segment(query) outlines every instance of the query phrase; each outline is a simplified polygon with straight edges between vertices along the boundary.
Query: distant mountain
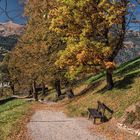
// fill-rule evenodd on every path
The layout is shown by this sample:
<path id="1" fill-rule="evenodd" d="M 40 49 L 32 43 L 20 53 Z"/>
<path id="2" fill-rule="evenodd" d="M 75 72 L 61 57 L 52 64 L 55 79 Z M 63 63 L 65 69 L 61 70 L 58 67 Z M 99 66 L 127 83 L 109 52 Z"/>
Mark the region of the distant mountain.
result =
<path id="1" fill-rule="evenodd" d="M 0 23 L 0 36 L 6 36 L 17 35 L 21 35 L 23 32 L 24 26 L 22 25 L 17 24 L 12 22 L 13 21 L 11 21 L 4 23 Z"/>
<path id="2" fill-rule="evenodd" d="M 24 27 L 25 26 L 14 23 L 10 21 L 11 22 L 1 23 L 0 24 L 0 61 L 2 61 L 6 53 L 12 50 L 13 46 L 14 47 L 18 40 L 19 36 L 23 33 Z"/>
<path id="3" fill-rule="evenodd" d="M 140 32 L 138 31 L 130 31 L 128 32 L 127 32 L 124 43 L 124 48 L 120 50 L 116 58 L 115 59 L 118 64 L 120 64 L 126 62 L 135 58 L 139 56 L 140 56 Z"/>

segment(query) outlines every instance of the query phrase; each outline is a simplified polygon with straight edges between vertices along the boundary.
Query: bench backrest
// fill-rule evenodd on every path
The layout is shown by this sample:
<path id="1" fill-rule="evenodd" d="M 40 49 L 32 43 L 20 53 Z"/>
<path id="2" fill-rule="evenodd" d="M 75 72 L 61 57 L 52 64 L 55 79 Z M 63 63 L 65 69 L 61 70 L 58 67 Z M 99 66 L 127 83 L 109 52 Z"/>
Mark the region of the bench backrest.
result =
<path id="1" fill-rule="evenodd" d="M 97 110 L 102 113 L 103 116 L 105 113 L 105 106 L 99 101 L 96 102 L 98 103 Z"/>
<path id="2" fill-rule="evenodd" d="M 99 101 L 96 102 L 98 103 L 97 110 L 103 114 L 101 115 L 105 115 L 105 114 L 106 109 L 109 113 L 113 114 L 115 112 L 113 111 L 103 103 L 102 103 Z"/>
<path id="3" fill-rule="evenodd" d="M 115 112 L 112 110 L 103 103 L 104 106 L 107 111 L 112 114 Z"/>

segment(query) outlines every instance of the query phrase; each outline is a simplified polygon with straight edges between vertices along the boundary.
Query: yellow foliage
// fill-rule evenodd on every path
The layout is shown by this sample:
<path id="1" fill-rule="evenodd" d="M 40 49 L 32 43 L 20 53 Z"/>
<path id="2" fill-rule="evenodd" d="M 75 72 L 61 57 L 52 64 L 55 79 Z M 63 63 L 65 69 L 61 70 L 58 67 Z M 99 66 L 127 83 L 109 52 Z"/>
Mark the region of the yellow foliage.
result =
<path id="1" fill-rule="evenodd" d="M 97 2 L 96 0 L 45 0 L 41 1 L 37 0 L 29 0 L 26 6 L 25 11 L 25 15 L 29 16 L 29 21 L 26 27 L 25 32 L 21 39 L 28 43 L 26 44 L 22 43 L 19 45 L 23 46 L 23 49 L 15 49 L 17 57 L 20 61 L 18 62 L 16 59 L 16 64 L 21 70 L 24 73 L 31 76 L 40 77 L 40 75 L 50 75 L 50 79 L 55 74 L 60 71 L 60 68 L 68 73 L 68 75 L 72 75 L 72 77 L 78 73 L 83 73 L 86 71 L 94 73 L 94 72 L 99 71 L 104 68 L 109 69 L 115 69 L 115 62 L 109 62 L 108 59 L 112 54 L 115 47 L 120 37 L 116 32 L 120 32 L 124 24 L 123 20 L 123 16 L 126 15 L 126 10 L 127 6 L 123 4 L 121 0 L 101 0 Z"/>

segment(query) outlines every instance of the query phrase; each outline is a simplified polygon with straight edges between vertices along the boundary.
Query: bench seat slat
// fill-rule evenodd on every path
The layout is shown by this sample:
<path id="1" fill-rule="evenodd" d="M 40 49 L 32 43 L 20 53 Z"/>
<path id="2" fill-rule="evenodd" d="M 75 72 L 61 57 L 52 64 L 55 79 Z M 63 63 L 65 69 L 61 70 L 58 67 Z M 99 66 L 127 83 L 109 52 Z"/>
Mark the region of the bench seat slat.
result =
<path id="1" fill-rule="evenodd" d="M 100 111 L 99 113 L 97 109 L 93 109 L 89 108 L 88 110 L 93 117 L 102 118 L 103 117 L 101 113 Z"/>

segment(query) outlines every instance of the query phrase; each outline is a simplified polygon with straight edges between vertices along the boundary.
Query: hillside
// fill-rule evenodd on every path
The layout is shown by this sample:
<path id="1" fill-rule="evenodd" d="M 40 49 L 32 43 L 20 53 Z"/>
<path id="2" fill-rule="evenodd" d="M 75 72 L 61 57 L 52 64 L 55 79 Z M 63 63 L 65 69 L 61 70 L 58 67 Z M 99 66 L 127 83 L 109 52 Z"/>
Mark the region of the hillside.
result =
<path id="1" fill-rule="evenodd" d="M 103 102 L 113 109 L 115 113 L 114 112 L 114 117 L 119 118 L 123 115 L 127 107 L 139 101 L 140 101 L 140 73 L 140 57 L 138 57 L 121 65 L 114 71 L 114 75 L 115 87 L 113 90 L 109 91 L 106 90 L 106 81 L 105 72 L 103 72 L 91 77 L 87 80 L 82 79 L 82 82 L 78 83 L 74 86 L 74 91 L 75 95 L 76 95 L 74 99 L 69 101 L 68 100 L 64 101 L 62 99 L 62 102 L 69 102 L 67 103 L 66 103 L 67 113 L 71 116 L 87 116 L 87 108 L 92 107 L 96 107 L 97 103 L 98 100 Z M 52 91 L 49 95 L 44 98 L 49 100 L 54 98 L 55 96 L 55 91 Z"/>
<path id="2" fill-rule="evenodd" d="M 69 100 L 63 100 L 58 102 L 58 104 L 49 102 L 52 107 L 51 107 L 47 101 L 47 104 L 38 103 L 34 104 L 30 104 L 35 107 L 33 108 L 40 111 L 36 112 L 38 117 L 36 120 L 41 120 L 40 122 L 36 122 L 35 120 L 33 124 L 31 121 L 29 125 L 34 124 L 33 127 L 30 128 L 34 129 L 34 125 L 36 129 L 40 128 L 41 129 L 43 125 L 42 117 L 46 122 L 48 116 L 49 120 L 47 121 L 50 122 L 50 118 L 57 119 L 57 124 L 61 122 L 60 126 L 61 126 L 62 122 L 60 121 L 58 123 L 58 118 L 56 116 L 58 112 L 60 110 L 64 109 L 65 112 L 70 116 L 82 116 L 87 117 L 87 108 L 92 107 L 96 107 L 97 103 L 98 100 L 103 102 L 112 109 L 113 109 L 115 113 L 114 113 L 113 117 L 118 118 L 122 117 L 126 109 L 127 108 L 138 101 L 140 101 L 140 71 L 140 66 L 140 57 L 139 57 L 122 65 L 118 67 L 114 73 L 115 84 L 115 88 L 111 91 L 106 91 L 105 88 L 106 84 L 104 78 L 105 78 L 103 75 L 101 80 L 97 79 L 93 81 L 95 82 L 83 80 L 83 82 L 79 84 L 75 85 L 75 87 L 74 91 L 76 95 L 75 99 Z M 3 117 L 0 119 L 5 122 L 5 118 L 7 119 L 7 123 L 3 124 L 0 131 L 5 130 L 2 134 L 3 134 L 0 138 L 7 137 L 9 133 L 6 131 L 7 126 L 11 126 L 7 128 L 10 132 L 11 129 L 18 131 L 19 131 L 21 125 L 18 120 L 21 120 L 20 117 L 27 117 L 25 112 L 30 109 L 31 112 L 33 110 L 30 108 L 29 101 L 28 103 L 24 101 L 19 100 L 15 100 L 8 102 L 4 105 L 2 105 L 1 110 L 0 110 Z M 109 123 L 105 123 L 98 125 L 92 125 L 92 122 L 90 129 L 94 131 L 92 133 L 96 132 L 98 128 L 100 129 L 99 133 L 103 134 L 108 137 L 113 139 L 117 136 L 120 138 L 117 140 L 122 140 L 125 136 L 125 135 L 130 138 L 130 139 L 127 140 L 131 140 L 130 135 L 126 133 L 124 136 L 124 133 L 117 129 L 114 129 L 115 125 L 109 124 L 113 122 L 111 121 L 107 122 Z M 17 128 L 10 122 L 19 123 Z M 48 124 L 44 123 L 46 125 L 43 128 L 48 128 L 50 123 Z M 76 126 L 80 123 L 76 124 L 72 130 L 76 131 Z M 71 129 L 70 124 L 68 124 L 69 127 L 63 130 L 67 130 Z M 49 116 L 51 112 L 56 113 L 51 116 L 52 117 Z M 44 133 L 40 133 L 39 137 L 40 139 L 40 135 L 44 136 Z M 55 128 L 60 125 L 55 125 L 55 123 L 51 123 L 54 124 Z M 70 119 L 71 120 L 75 118 L 71 118 L 67 121 L 68 123 Z M 4 117 L 6 116 L 11 116 L 13 113 L 12 117 Z M 59 121 L 61 116 L 58 113 L 59 117 Z M 28 115 L 32 114 L 29 111 Z M 121 134 L 123 133 L 123 138 L 121 139 L 122 135 Z M 46 96 L 46 98 L 50 98 L 51 97 Z M 44 113 L 42 110 L 45 108 L 45 109 Z M 47 107 L 49 110 L 49 112 L 47 112 Z M 55 112 L 51 110 L 55 109 Z M 115 137 L 112 138 L 112 134 Z M 64 127 L 65 124 L 62 125 Z M 89 129 L 89 125 L 88 123 L 88 127 Z M 52 130 L 52 126 L 51 124 L 51 128 Z M 112 133 L 111 135 L 110 137 L 110 133 Z M 97 84 L 94 83 L 99 83 Z M 39 117 L 42 116 L 41 118 Z"/>
<path id="3" fill-rule="evenodd" d="M 12 35 L 21 35 L 23 32 L 24 26 L 19 24 L 14 23 L 11 21 L 4 23 L 0 23 L 0 36 L 7 36 L 5 37 Z"/>
<path id="4" fill-rule="evenodd" d="M 14 47 L 18 40 L 18 38 L 23 32 L 24 26 L 22 25 L 16 24 L 12 22 L 8 22 L 6 23 L 0 23 L 0 61 L 2 61 L 6 53 L 12 50 L 13 46 Z"/>
<path id="5" fill-rule="evenodd" d="M 41 1 L 37 0 L 17 0 L 12 1 L 4 0 L 0 0 L 0 94 L 0 140 L 93 140 L 140 140 L 140 15 L 140 0 L 81 0 L 77 1 L 73 0 L 45 0 Z"/>
<path id="6" fill-rule="evenodd" d="M 75 88 L 74 92 L 75 92 L 77 97 L 71 102 L 67 105 L 68 113 L 69 114 L 73 116 L 87 116 L 87 108 L 90 107 L 94 107 L 98 104 L 97 103 L 98 100 L 103 102 L 106 104 L 115 111 L 114 116 L 114 117 L 119 118 L 123 115 L 126 109 L 127 108 L 131 105 L 136 103 L 136 102 L 140 101 L 140 74 L 140 57 L 139 57 L 135 59 L 124 64 L 123 64 L 116 69 L 114 73 L 115 87 L 114 89 L 110 91 L 106 91 L 105 85 L 106 87 L 105 77 L 104 73 L 102 73 L 90 78 L 88 81 L 86 81 Z"/>
<path id="7" fill-rule="evenodd" d="M 115 60 L 117 60 L 115 61 L 119 64 L 132 60 L 137 57 L 140 56 L 140 36 L 138 31 L 129 31 L 126 35 L 124 43 L 124 48 L 120 50 Z"/>

